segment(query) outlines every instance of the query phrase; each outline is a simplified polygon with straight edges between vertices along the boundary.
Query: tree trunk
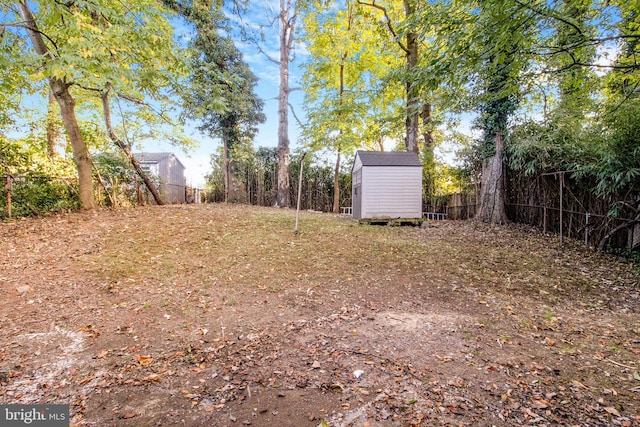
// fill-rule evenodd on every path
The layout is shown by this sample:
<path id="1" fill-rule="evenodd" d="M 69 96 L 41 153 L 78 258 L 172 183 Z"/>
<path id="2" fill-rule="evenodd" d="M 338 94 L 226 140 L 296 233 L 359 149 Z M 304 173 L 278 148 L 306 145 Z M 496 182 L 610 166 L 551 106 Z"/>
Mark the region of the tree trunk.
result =
<path id="1" fill-rule="evenodd" d="M 153 183 L 142 169 L 139 163 L 131 151 L 128 145 L 119 139 L 112 128 L 108 95 L 108 88 L 102 94 L 103 109 L 107 131 L 110 138 L 125 154 L 134 168 L 139 177 L 143 180 L 144 184 L 151 193 L 158 205 L 163 205 L 165 204 L 158 191 Z"/>
<path id="2" fill-rule="evenodd" d="M 224 201 L 229 202 L 231 198 L 232 188 L 231 190 L 232 182 L 230 163 L 230 142 L 227 134 L 223 135 L 223 174 L 225 191 L 224 192 Z"/>
<path id="3" fill-rule="evenodd" d="M 95 208 L 95 201 L 93 187 L 92 169 L 89 152 L 81 134 L 75 113 L 75 102 L 69 91 L 70 84 L 51 76 L 49 80 L 51 90 L 56 100 L 60 106 L 63 122 L 72 147 L 75 162 L 78 173 L 79 197 L 81 208 L 87 210 Z M 43 57 L 45 62 L 51 59 L 51 54 L 43 38 L 42 34 L 38 29 L 35 19 L 26 1 L 19 4 L 20 14 L 24 22 L 27 32 L 37 54 Z"/>
<path id="4" fill-rule="evenodd" d="M 504 175 L 504 165 L 503 160 L 505 149 L 504 136 L 501 131 L 496 133 L 494 137 L 495 145 L 495 154 L 488 158 L 483 162 L 482 177 L 479 205 L 476 219 L 480 221 L 495 224 L 504 224 L 508 222 L 505 207 L 506 199 Z"/>
<path id="5" fill-rule="evenodd" d="M 421 117 L 422 121 L 422 133 L 424 141 L 424 145 L 423 166 L 424 170 L 423 177 L 423 183 L 425 191 L 425 198 L 431 202 L 435 193 L 435 162 L 433 128 L 432 109 L 430 103 L 425 103 L 422 107 Z"/>
<path id="6" fill-rule="evenodd" d="M 406 93 L 406 133 L 405 140 L 406 150 L 419 154 L 419 142 L 418 138 L 419 132 L 419 118 L 420 114 L 418 86 L 413 80 L 413 74 L 418 62 L 418 41 L 417 36 L 414 32 L 410 31 L 406 37 L 407 72 Z M 411 3 L 414 0 L 404 0 L 405 15 L 409 17 L 413 16 L 415 11 L 415 6 Z"/>
<path id="7" fill-rule="evenodd" d="M 290 151 L 288 133 L 288 101 L 290 89 L 289 86 L 289 66 L 290 54 L 292 47 L 295 16 L 291 17 L 289 15 L 291 11 L 291 0 L 280 0 L 280 60 L 279 64 L 280 82 L 278 100 L 278 114 L 279 118 L 278 133 L 278 167 L 277 182 L 276 207 L 283 208 L 288 208 L 290 205 L 290 180 L 289 173 L 290 167 L 289 163 Z"/>
<path id="8" fill-rule="evenodd" d="M 424 144 L 425 148 L 431 148 L 433 151 L 433 146 L 435 141 L 433 135 L 433 120 L 432 107 L 431 103 L 428 102 L 423 105 L 422 110 L 422 117 L 423 127 L 422 125 L 423 132 Z"/>
<path id="9" fill-rule="evenodd" d="M 333 213 L 339 213 L 340 203 L 340 182 L 339 177 L 341 157 L 341 149 L 339 148 L 337 152 L 337 156 L 334 175 L 334 190 L 333 209 Z"/>
<path id="10" fill-rule="evenodd" d="M 75 103 L 68 89 L 68 85 L 62 84 L 58 79 L 51 79 L 51 86 L 54 91 L 54 94 L 61 108 L 63 121 L 71 144 L 74 156 L 74 160 L 78 171 L 79 193 L 79 198 L 83 209 L 91 209 L 95 208 L 92 170 L 89 152 L 80 132 L 75 113 Z"/>
<path id="11" fill-rule="evenodd" d="M 50 87 L 48 97 L 48 106 L 46 122 L 47 140 L 47 153 L 50 160 L 52 160 L 57 157 L 58 154 L 56 150 L 56 143 L 59 137 L 59 130 L 56 124 L 55 115 L 58 113 L 54 110 L 57 103 L 54 95 Z"/>

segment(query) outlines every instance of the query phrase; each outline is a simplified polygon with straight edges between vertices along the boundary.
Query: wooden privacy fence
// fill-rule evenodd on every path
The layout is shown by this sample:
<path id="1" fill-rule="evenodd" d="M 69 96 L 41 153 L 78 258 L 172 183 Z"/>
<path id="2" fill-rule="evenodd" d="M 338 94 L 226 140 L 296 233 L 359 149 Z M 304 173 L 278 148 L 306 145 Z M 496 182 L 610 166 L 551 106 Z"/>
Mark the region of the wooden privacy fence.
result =
<path id="1" fill-rule="evenodd" d="M 617 199 L 605 199 L 594 194 L 595 183 L 587 180 L 574 178 L 572 169 L 541 174 L 537 176 L 529 177 L 516 172 L 509 174 L 509 178 L 506 182 L 507 192 L 507 213 L 510 219 L 516 222 L 533 225 L 547 232 L 558 233 L 561 242 L 564 237 L 582 240 L 588 245 L 599 246 L 605 243 L 612 247 L 631 249 L 636 248 L 640 242 L 640 226 L 633 226 L 613 232 L 619 226 L 632 223 L 630 211 L 620 210 L 618 217 L 611 216 L 612 202 Z"/>
<path id="2" fill-rule="evenodd" d="M 545 233 L 557 233 L 562 245 L 564 237 L 583 241 L 587 245 L 597 246 L 606 235 L 620 225 L 631 220 L 627 218 L 613 218 L 608 215 L 569 209 L 565 207 L 532 204 L 508 203 L 506 207 L 508 219 L 514 222 L 533 226 Z M 466 220 L 474 217 L 477 208 L 474 195 L 465 195 L 453 194 L 443 209 L 448 219 L 455 220 Z M 640 224 L 636 226 L 616 233 L 608 240 L 611 247 L 632 249 L 640 246 Z"/>
<path id="3" fill-rule="evenodd" d="M 595 196 L 591 187 L 586 183 L 577 181 L 571 178 L 571 171 L 559 171 L 561 172 L 546 173 L 535 177 L 513 176 L 507 181 L 507 199 L 506 208 L 508 217 L 511 221 L 536 227 L 545 233 L 554 233 L 559 235 L 560 242 L 567 238 L 584 241 L 586 245 L 598 246 L 606 240 L 608 245 L 615 248 L 633 249 L 640 247 L 640 224 L 612 233 L 617 227 L 633 221 L 624 214 L 617 218 L 610 216 L 611 202 Z M 439 208 L 447 214 L 447 218 L 461 220 L 474 218 L 476 210 L 476 198 L 474 193 L 448 195 L 445 206 Z"/>

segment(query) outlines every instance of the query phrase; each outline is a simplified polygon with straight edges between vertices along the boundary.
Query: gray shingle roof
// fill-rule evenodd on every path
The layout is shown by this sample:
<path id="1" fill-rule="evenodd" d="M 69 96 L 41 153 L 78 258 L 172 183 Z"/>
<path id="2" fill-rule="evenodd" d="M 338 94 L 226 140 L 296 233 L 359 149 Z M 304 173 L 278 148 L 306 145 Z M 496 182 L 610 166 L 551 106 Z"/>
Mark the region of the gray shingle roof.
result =
<path id="1" fill-rule="evenodd" d="M 363 166 L 416 166 L 421 167 L 422 165 L 417 155 L 412 152 L 392 152 L 368 151 L 358 150 L 356 155 L 360 157 Z"/>

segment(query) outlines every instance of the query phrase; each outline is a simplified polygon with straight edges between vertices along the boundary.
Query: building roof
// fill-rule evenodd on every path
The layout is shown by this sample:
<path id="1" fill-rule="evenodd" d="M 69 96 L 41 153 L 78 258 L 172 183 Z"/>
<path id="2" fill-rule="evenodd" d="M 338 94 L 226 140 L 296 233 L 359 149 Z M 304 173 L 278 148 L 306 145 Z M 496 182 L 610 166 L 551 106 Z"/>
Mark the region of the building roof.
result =
<path id="1" fill-rule="evenodd" d="M 412 166 L 423 167 L 417 155 L 412 152 L 393 152 L 371 151 L 358 150 L 356 155 L 360 158 L 363 166 Z"/>
<path id="2" fill-rule="evenodd" d="M 184 166 L 177 156 L 170 152 L 150 153 L 142 152 L 144 153 L 133 153 L 134 157 L 140 162 L 144 162 L 155 163 L 159 162 L 167 158 L 172 157 L 184 168 Z"/>

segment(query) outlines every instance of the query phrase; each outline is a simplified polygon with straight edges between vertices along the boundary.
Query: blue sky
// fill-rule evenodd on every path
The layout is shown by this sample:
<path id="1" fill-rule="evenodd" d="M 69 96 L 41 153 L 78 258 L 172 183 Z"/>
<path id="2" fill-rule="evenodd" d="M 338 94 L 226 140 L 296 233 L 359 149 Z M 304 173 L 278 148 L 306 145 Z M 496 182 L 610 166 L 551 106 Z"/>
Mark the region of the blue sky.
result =
<path id="1" fill-rule="evenodd" d="M 278 142 L 278 110 L 279 73 L 278 65 L 271 60 L 279 60 L 279 45 L 277 29 L 264 27 L 264 41 L 260 45 L 260 50 L 253 42 L 241 41 L 239 37 L 234 37 L 237 48 L 242 52 L 244 60 L 259 79 L 256 89 L 257 95 L 265 101 L 263 112 L 266 116 L 266 122 L 259 126 L 259 131 L 254 142 L 254 146 L 276 147 Z M 178 151 L 169 144 L 148 143 L 144 148 L 149 151 L 174 151 L 186 168 L 187 183 L 194 186 L 204 186 L 204 177 L 210 170 L 210 155 L 220 147 L 220 141 L 200 134 L 194 128 L 190 135 L 201 142 L 199 148 L 187 154 Z M 239 29 L 241 25 L 256 29 L 267 20 L 267 14 L 277 12 L 279 5 L 277 1 L 272 4 L 255 2 L 250 10 L 240 19 L 234 15 L 227 15 L 235 29 Z M 290 64 L 290 88 L 298 88 L 301 74 L 300 68 L 305 60 L 305 48 L 298 42 L 295 49 L 295 61 Z M 289 112 L 289 132 L 290 146 L 292 150 L 299 146 L 298 138 L 301 130 L 293 115 Z M 304 115 L 303 108 L 303 92 L 295 89 L 290 95 L 289 101 L 298 117 L 302 120 Z M 178 38 L 186 39 L 190 38 L 191 30 L 178 24 L 176 30 Z"/>

